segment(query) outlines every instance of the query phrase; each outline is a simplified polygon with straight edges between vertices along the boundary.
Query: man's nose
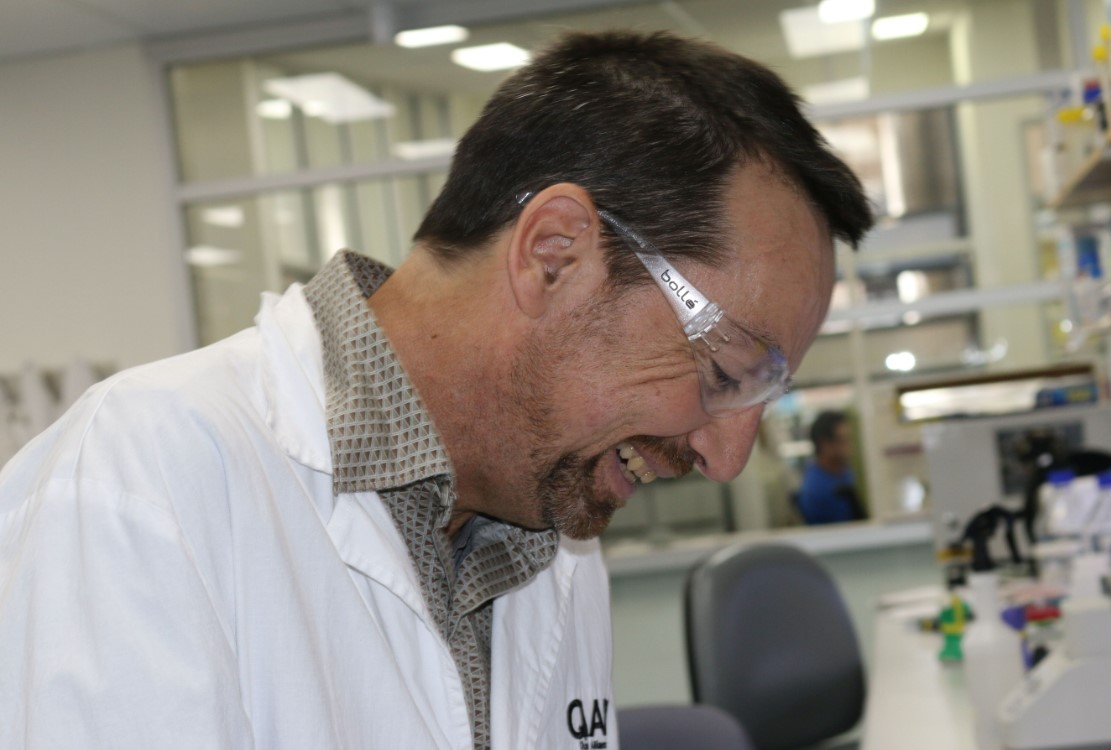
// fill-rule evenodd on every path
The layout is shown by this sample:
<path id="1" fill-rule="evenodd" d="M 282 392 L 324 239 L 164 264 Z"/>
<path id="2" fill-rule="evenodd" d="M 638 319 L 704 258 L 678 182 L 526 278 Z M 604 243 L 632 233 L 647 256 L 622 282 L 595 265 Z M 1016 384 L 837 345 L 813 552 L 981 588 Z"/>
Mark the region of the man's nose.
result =
<path id="1" fill-rule="evenodd" d="M 747 462 L 757 435 L 764 407 L 762 403 L 727 417 L 711 419 L 688 434 L 688 446 L 699 454 L 702 460 L 699 468 L 705 476 L 715 481 L 722 482 L 730 481 L 739 474 Z"/>

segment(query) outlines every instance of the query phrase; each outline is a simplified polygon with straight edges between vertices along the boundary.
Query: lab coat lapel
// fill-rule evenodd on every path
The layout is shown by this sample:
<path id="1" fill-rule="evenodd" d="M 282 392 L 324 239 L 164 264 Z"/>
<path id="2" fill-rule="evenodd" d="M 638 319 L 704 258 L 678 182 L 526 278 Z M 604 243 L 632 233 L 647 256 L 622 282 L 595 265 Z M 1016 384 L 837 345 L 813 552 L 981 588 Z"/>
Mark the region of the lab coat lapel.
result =
<path id="1" fill-rule="evenodd" d="M 491 724 L 494 750 L 511 750 L 540 747 L 540 739 L 547 728 L 542 725 L 552 680 L 568 626 L 573 575 L 578 562 L 578 557 L 561 548 L 550 567 L 525 586 L 496 600 L 494 604 L 492 641 Z"/>
<path id="2" fill-rule="evenodd" d="M 326 524 L 327 531 L 344 563 L 350 568 L 387 588 L 427 623 L 431 623 L 431 618 L 419 586 L 416 570 L 412 566 L 407 548 L 386 508 L 376 492 L 338 495 L 331 517 Z"/>
<path id="3" fill-rule="evenodd" d="M 299 284 L 295 284 L 282 296 L 264 292 L 261 309 L 256 319 L 262 345 L 263 357 L 260 377 L 266 401 L 267 421 L 278 443 L 292 459 L 317 471 L 330 473 L 332 469 L 331 454 L 325 419 L 325 394 L 321 342 L 310 309 Z"/>
<path id="4" fill-rule="evenodd" d="M 267 400 L 268 421 L 277 440 L 291 458 L 318 471 L 331 473 L 333 467 L 325 416 L 325 392 L 321 339 L 300 284 L 294 284 L 284 295 L 264 294 L 262 308 L 257 319 L 263 345 L 265 363 L 261 374 Z M 377 494 L 368 492 L 335 496 L 333 506 L 318 500 L 318 511 L 341 558 L 346 565 L 389 589 L 422 619 L 428 620 L 428 612 L 404 542 Z"/>

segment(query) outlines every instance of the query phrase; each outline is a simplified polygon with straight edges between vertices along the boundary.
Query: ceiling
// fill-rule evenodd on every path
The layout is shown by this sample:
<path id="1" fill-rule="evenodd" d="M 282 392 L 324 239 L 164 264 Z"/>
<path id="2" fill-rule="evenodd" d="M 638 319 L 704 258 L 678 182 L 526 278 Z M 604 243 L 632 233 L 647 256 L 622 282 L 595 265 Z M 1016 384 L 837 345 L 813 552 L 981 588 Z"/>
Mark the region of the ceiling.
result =
<path id="1" fill-rule="evenodd" d="M 354 23 L 370 24 L 369 17 L 401 29 L 458 21 L 478 23 L 535 12 L 555 12 L 604 4 L 601 0 L 368 0 L 3 0 L 0 4 L 0 61 L 93 48 L 129 41 L 193 35 L 213 30 L 252 29 L 267 25 L 293 23 L 303 19 L 348 15 Z"/>
<path id="2" fill-rule="evenodd" d="M 350 10 L 358 0 L 3 0 L 0 4 L 0 60 L 4 61 L 27 56 L 67 52 L 158 36 L 183 34 L 211 28 L 283 21 L 303 15 Z"/>
<path id="3" fill-rule="evenodd" d="M 857 52 L 799 62 L 791 60 L 779 23 L 779 11 L 801 5 L 811 0 L 686 0 L 669 2 L 643 1 L 631 4 L 609 4 L 605 7 L 584 7 L 582 3 L 558 13 L 535 14 L 472 26 L 467 45 L 507 41 L 527 49 L 541 49 L 564 29 L 632 28 L 642 30 L 666 30 L 708 39 L 771 66 L 796 86 L 815 80 L 860 74 L 861 54 Z M 266 54 L 257 58 L 290 75 L 323 71 L 334 71 L 365 86 L 394 85 L 410 91 L 454 91 L 489 96 L 505 74 L 473 72 L 451 63 L 447 46 L 405 50 L 391 44 L 354 43 L 299 47 Z M 947 25 L 940 20 L 958 10 L 962 0 L 879 0 L 878 4 L 885 14 L 927 9 L 940 21 L 931 28 L 930 43 L 941 41 Z M 945 83 L 946 70 L 937 85 Z"/>
<path id="4" fill-rule="evenodd" d="M 629 23 L 630 16 L 619 6 L 642 5 L 635 18 L 638 26 L 651 20 L 651 26 L 721 39 L 730 28 L 743 33 L 750 46 L 760 37 L 752 31 L 767 29 L 767 43 L 781 49 L 777 19 L 780 9 L 816 3 L 816 0 L 691 0 L 639 3 L 634 0 L 390 0 L 3 0 L 0 4 L 0 63 L 36 55 L 56 54 L 138 40 L 163 40 L 203 34 L 215 30 L 252 30 L 271 25 L 297 26 L 298 21 L 334 17 L 371 28 L 376 22 L 380 28 L 410 28 L 453 22 L 476 24 L 517 21 L 524 17 L 557 14 L 560 25 Z M 967 0 L 877 0 L 878 10 L 886 14 L 963 5 Z M 747 53 L 763 60 L 779 51 L 748 48 Z M 641 12 L 654 17 L 640 21 Z"/>

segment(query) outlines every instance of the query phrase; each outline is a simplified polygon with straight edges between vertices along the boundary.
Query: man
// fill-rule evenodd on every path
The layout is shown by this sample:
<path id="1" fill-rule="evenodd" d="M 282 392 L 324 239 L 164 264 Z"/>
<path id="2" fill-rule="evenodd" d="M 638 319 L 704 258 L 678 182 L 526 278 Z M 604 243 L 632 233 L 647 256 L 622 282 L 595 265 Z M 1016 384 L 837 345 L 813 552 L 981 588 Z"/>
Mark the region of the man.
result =
<path id="1" fill-rule="evenodd" d="M 96 388 L 0 474 L 0 746 L 47 748 L 615 748 L 607 581 L 596 537 L 639 483 L 698 469 L 720 482 L 737 475 L 747 459 L 765 400 L 781 392 L 824 318 L 833 278 L 832 236 L 856 243 L 872 221 L 857 179 L 826 148 L 778 77 L 748 60 L 677 37 L 611 34 L 568 36 L 502 85 L 460 144 L 447 182 L 418 231 L 410 257 L 394 272 L 353 253 L 341 253 L 310 283 L 264 299 L 256 327 L 197 352 L 123 373 Z"/>
<path id="2" fill-rule="evenodd" d="M 806 467 L 798 498 L 799 509 L 807 524 L 823 524 L 859 520 L 864 517 L 856 491 L 852 467 L 852 442 L 849 423 L 844 412 L 824 411 L 817 416 L 811 426 L 810 435 L 814 448 L 814 460 Z"/>

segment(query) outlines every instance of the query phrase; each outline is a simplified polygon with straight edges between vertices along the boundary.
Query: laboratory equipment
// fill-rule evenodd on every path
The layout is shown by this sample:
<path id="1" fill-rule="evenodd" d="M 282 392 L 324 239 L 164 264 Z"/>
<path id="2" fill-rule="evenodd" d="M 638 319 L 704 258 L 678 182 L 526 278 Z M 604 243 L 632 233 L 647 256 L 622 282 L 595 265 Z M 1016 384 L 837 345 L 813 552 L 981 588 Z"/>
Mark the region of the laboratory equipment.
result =
<path id="1" fill-rule="evenodd" d="M 1011 511 L 1026 510 L 1029 485 L 1056 460 L 1084 447 L 1111 451 L 1111 410 L 1106 407 L 1081 406 L 1049 409 L 1012 415 L 945 421 L 923 425 L 923 437 L 931 502 L 934 509 L 935 548 L 942 551 L 951 542 L 954 528 L 963 528 L 975 513 L 987 504 L 998 504 Z M 1020 554 L 1029 556 L 1030 527 L 1025 535 L 1019 534 Z M 992 541 L 992 552 L 997 558 L 1007 553 L 1001 539 Z"/>
<path id="2" fill-rule="evenodd" d="M 1061 608 L 1064 638 L 1004 699 L 998 716 L 1005 747 L 1009 750 L 1094 750 L 1111 747 L 1111 713 L 1108 702 L 1111 691 L 1111 601 L 1096 584 L 1106 570 L 1106 560 L 1096 554 L 1079 557 L 1074 568 L 1074 589 L 1077 593 L 1064 600 Z"/>
<path id="3" fill-rule="evenodd" d="M 1103 536 L 1111 533 L 1111 471 L 1103 471 L 1097 477 L 1099 492 L 1099 499 L 1092 517 L 1089 523 L 1089 532 L 1094 538 L 1099 547 Z"/>
<path id="4" fill-rule="evenodd" d="M 1045 518 L 1045 529 L 1051 537 L 1084 537 L 1086 542 L 1090 546 L 1089 538 L 1095 531 L 1093 524 L 1100 500 L 1100 489 L 1097 477 L 1093 475 L 1079 476 L 1071 469 L 1049 471 L 1046 482 L 1039 491 L 1041 508 Z"/>
<path id="5" fill-rule="evenodd" d="M 1021 636 L 1002 621 L 998 575 L 988 549 L 988 543 L 996 531 L 1000 520 L 1011 521 L 1006 511 L 996 506 L 977 513 L 969 522 L 965 535 L 973 544 L 972 572 L 969 577 L 974 621 L 967 627 L 962 642 L 965 675 L 975 713 L 975 729 L 979 750 L 1000 750 L 1002 746 L 997 718 L 998 707 L 1011 688 L 1022 681 L 1024 670 Z"/>

